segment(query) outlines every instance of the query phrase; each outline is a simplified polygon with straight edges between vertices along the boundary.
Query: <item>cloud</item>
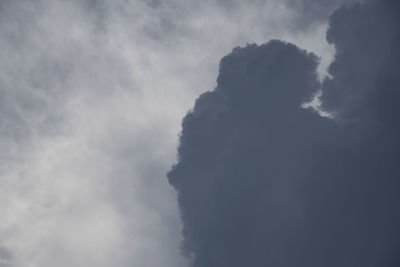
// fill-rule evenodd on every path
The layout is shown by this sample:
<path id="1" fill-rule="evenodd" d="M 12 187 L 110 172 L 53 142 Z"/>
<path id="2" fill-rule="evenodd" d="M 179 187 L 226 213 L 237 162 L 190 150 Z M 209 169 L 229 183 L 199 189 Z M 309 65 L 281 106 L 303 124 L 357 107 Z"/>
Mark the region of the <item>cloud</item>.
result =
<path id="1" fill-rule="evenodd" d="M 304 219 L 304 209 L 299 188 L 309 174 L 310 156 L 316 148 L 327 143 L 327 137 L 335 130 L 333 122 L 301 107 L 301 103 L 306 100 L 318 87 L 316 68 L 317 60 L 315 56 L 299 49 L 293 45 L 276 41 L 272 41 L 262 46 L 253 45 L 234 49 L 232 53 L 221 60 L 218 84 L 214 91 L 203 94 L 196 102 L 193 112 L 189 113 L 184 119 L 178 163 L 169 174 L 170 181 L 178 191 L 178 196 L 184 224 L 185 249 L 190 254 L 194 254 L 194 266 L 239 266 L 248 265 L 257 266 L 266 265 L 289 266 L 298 261 L 290 252 L 301 255 L 301 242 L 288 244 L 290 236 L 296 235 Z"/>
<path id="2" fill-rule="evenodd" d="M 400 237 L 398 227 L 400 220 L 398 211 L 400 200 L 396 191 L 400 169 L 396 163 L 399 156 L 399 133 L 397 95 L 399 86 L 398 50 L 399 30 L 399 5 L 394 1 L 373 1 L 368 3 L 347 5 L 337 10 L 331 18 L 327 38 L 337 49 L 335 60 L 328 69 L 332 76 L 319 83 L 316 69 L 318 58 L 291 44 L 279 41 L 271 41 L 261 46 L 251 45 L 236 48 L 220 61 L 220 68 L 216 89 L 201 95 L 183 121 L 177 162 L 168 174 L 169 181 L 177 191 L 183 225 L 183 250 L 191 260 L 194 267 L 211 266 L 395 266 L 399 264 L 398 249 Z M 334 118 L 323 118 L 311 109 L 305 109 L 300 106 L 321 88 L 322 92 L 322 108 L 334 114 Z"/>
<path id="3" fill-rule="evenodd" d="M 336 51 L 335 60 L 330 66 L 328 72 L 335 78 L 324 80 L 324 93 L 322 97 L 325 109 L 335 111 L 338 119 L 353 119 L 357 120 L 366 117 L 380 120 L 393 116 L 389 114 L 378 114 L 378 112 L 384 112 L 394 108 L 391 103 L 390 99 L 397 99 L 396 89 L 392 88 L 392 84 L 399 84 L 396 69 L 396 61 L 398 57 L 399 29 L 397 25 L 400 5 L 393 1 L 373 1 L 367 5 L 353 4 L 338 10 L 332 15 L 329 29 L 327 33 L 327 40 L 335 46 Z M 384 103 L 385 107 L 378 108 Z"/>
<path id="4" fill-rule="evenodd" d="M 184 264 L 177 250 L 179 227 L 173 193 L 165 182 L 164 175 L 169 163 L 167 155 L 169 150 L 168 135 L 175 136 L 175 131 L 165 129 L 164 119 L 149 103 L 150 97 L 141 97 L 143 88 L 142 79 L 136 70 L 139 61 L 138 56 L 143 50 L 137 45 L 138 54 L 127 56 L 125 36 L 110 30 L 117 24 L 109 21 L 114 19 L 118 5 L 107 7 L 107 21 L 100 11 L 93 12 L 90 7 L 78 2 L 58 3 L 50 1 L 8 1 L 2 1 L 0 31 L 3 37 L 0 42 L 2 64 L 0 68 L 0 140 L 2 147 L 0 154 L 0 178 L 2 186 L 0 192 L 0 245 L 14 257 L 6 260 L 12 266 L 128 266 L 135 265 L 158 266 L 162 263 L 174 266 Z M 148 256 L 158 250 L 156 258 Z M 147 196 L 149 191 L 153 192 L 151 199 Z M 140 36 L 140 29 L 136 29 L 136 34 Z"/>
<path id="5" fill-rule="evenodd" d="M 21 1 L 4 0 L 0 2 L 0 136 L 0 247 L 12 255 L 0 263 L 17 267 L 110 266 L 185 266 L 185 260 L 178 254 L 181 227 L 173 189 L 167 183 L 165 175 L 174 159 L 181 116 L 192 104 L 197 95 L 213 85 L 220 57 L 236 46 L 254 42 L 263 43 L 271 38 L 284 39 L 296 43 L 321 56 L 322 66 L 319 73 L 323 73 L 335 50 L 323 39 L 327 26 L 325 14 L 333 5 L 313 3 L 319 12 L 302 12 L 308 4 L 296 5 L 297 1 L 245 1 L 115 0 L 53 1 L 49 0 Z"/>
<path id="6" fill-rule="evenodd" d="M 7 249 L 3 247 L 0 247 L 0 266 L 3 267 L 12 266 L 9 264 L 11 260 L 12 262 L 13 257 L 12 252 Z"/>

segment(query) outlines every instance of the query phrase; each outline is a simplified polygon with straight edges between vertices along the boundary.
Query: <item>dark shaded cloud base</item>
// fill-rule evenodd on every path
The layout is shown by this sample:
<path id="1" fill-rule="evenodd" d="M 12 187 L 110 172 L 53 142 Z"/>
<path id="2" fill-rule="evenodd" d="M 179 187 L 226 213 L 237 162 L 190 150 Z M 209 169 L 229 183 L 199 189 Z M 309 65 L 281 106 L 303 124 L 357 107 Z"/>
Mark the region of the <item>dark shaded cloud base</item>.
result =
<path id="1" fill-rule="evenodd" d="M 399 129 L 400 55 L 399 4 L 395 1 L 373 1 L 368 3 L 347 5 L 337 10 L 331 17 L 327 40 L 336 47 L 337 55 L 328 72 L 333 76 L 319 83 L 316 72 L 319 58 L 288 43 L 273 41 L 261 46 L 253 45 L 235 49 L 221 60 L 216 90 L 202 94 L 197 100 L 193 109 L 183 120 L 177 163 L 168 174 L 169 181 L 176 188 L 184 227 L 183 251 L 192 258 L 194 267 L 254 266 L 399 266 L 400 220 L 399 210 L 400 198 L 398 194 L 400 171 L 398 164 L 400 157 Z M 324 118 L 313 110 L 301 108 L 302 104 L 322 87 L 322 109 L 336 115 L 334 119 Z"/>

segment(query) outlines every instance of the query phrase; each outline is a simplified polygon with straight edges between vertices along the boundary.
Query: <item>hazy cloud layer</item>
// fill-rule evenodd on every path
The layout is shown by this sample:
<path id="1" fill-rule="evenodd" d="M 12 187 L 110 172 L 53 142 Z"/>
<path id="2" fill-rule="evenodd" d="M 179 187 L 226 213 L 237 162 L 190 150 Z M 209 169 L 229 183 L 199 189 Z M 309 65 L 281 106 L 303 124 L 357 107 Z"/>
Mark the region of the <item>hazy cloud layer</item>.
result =
<path id="1" fill-rule="evenodd" d="M 335 60 L 329 67 L 330 77 L 319 84 L 316 71 L 317 61 L 315 56 L 282 41 L 272 41 L 260 46 L 252 45 L 235 49 L 221 60 L 217 85 L 214 90 L 203 94 L 197 99 L 194 107 L 183 120 L 177 163 L 168 174 L 169 180 L 178 192 L 178 200 L 184 225 L 183 238 L 183 250 L 191 260 L 194 267 L 255 266 L 398 266 L 400 262 L 398 254 L 400 235 L 400 198 L 398 194 L 400 171 L 398 160 L 400 156 L 398 105 L 400 83 L 399 76 L 400 5 L 395 1 L 371 1 L 362 5 L 356 4 L 347 5 L 336 11 L 331 18 L 327 38 L 337 49 Z M 300 107 L 321 89 L 322 108 L 335 115 L 333 119 L 320 117 L 314 110 Z"/>

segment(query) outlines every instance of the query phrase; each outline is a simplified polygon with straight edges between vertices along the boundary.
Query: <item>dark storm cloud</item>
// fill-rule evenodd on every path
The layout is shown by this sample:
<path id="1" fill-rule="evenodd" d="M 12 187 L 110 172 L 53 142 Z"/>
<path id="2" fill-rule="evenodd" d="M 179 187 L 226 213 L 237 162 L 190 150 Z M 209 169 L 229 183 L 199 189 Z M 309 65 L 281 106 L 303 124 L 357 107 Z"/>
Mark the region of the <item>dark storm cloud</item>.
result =
<path id="1" fill-rule="evenodd" d="M 177 163 L 168 174 L 169 181 L 177 190 L 184 228 L 183 250 L 192 258 L 194 267 L 253 266 L 399 266 L 398 249 L 400 245 L 399 187 L 400 169 L 397 165 L 400 154 L 398 104 L 400 84 L 399 61 L 399 5 L 394 1 L 377 1 L 362 5 L 352 4 L 337 10 L 331 18 L 327 39 L 337 48 L 337 56 L 330 68 L 331 78 L 318 85 L 316 74 L 317 58 L 289 44 L 274 40 L 262 46 L 251 45 L 244 48 L 237 48 L 221 60 L 217 88 L 198 97 L 193 110 L 183 119 Z M 311 110 L 302 109 L 300 105 L 322 86 L 323 107 L 337 116 L 333 119 L 323 118 Z"/>
<path id="2" fill-rule="evenodd" d="M 324 81 L 324 91 L 323 100 L 325 109 L 338 113 L 336 117 L 347 120 L 352 119 L 356 120 L 362 117 L 370 117 L 378 120 L 393 116 L 395 111 L 393 100 L 399 98 L 399 90 L 391 85 L 398 84 L 399 77 L 398 70 L 399 49 L 400 41 L 399 18 L 400 2 L 387 0 L 385 1 L 376 1 L 364 6 L 358 4 L 354 4 L 340 9 L 332 15 L 329 29 L 327 33 L 327 41 L 335 45 L 336 51 L 335 61 L 329 66 L 329 73 L 335 78 Z M 391 114 L 378 114 L 387 111 Z M 384 103 L 385 107 L 379 107 Z"/>
<path id="3" fill-rule="evenodd" d="M 304 220 L 304 208 L 298 188 L 307 179 L 311 151 L 324 144 L 329 133 L 334 131 L 332 122 L 300 107 L 301 103 L 306 100 L 318 87 L 315 68 L 317 64 L 316 57 L 298 49 L 293 45 L 275 41 L 262 46 L 252 45 L 242 49 L 238 48 L 221 61 L 218 85 L 215 91 L 204 94 L 197 100 L 193 111 L 187 115 L 183 122 L 183 129 L 179 151 L 180 161 L 169 174 L 170 182 L 178 189 L 180 205 L 185 226 L 185 249 L 189 254 L 194 253 L 194 266 L 258 266 L 272 264 L 271 266 L 291 266 L 300 257 L 302 248 L 301 237 L 295 238 L 295 243 L 290 241 L 298 232 Z"/>

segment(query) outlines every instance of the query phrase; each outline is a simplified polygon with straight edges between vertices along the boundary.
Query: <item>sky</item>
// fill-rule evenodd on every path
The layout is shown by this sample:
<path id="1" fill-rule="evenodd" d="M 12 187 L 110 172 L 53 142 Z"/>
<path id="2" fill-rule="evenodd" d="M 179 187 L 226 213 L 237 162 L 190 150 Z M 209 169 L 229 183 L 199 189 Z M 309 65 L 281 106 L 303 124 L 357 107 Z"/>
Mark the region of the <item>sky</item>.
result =
<path id="1" fill-rule="evenodd" d="M 204 1 L 154 0 L 82 0 L 62 1 L 40 0 L 1 0 L 0 5 L 0 218 L 0 267 L 133 266 L 160 267 L 311 266 L 399 266 L 400 259 L 396 252 L 400 246 L 398 181 L 400 170 L 397 166 L 400 151 L 398 114 L 400 45 L 399 4 L 392 0 L 349 1 L 345 0 L 208 0 Z"/>

